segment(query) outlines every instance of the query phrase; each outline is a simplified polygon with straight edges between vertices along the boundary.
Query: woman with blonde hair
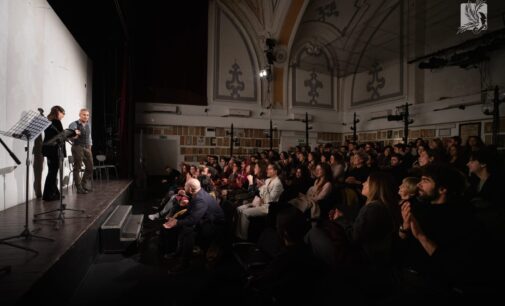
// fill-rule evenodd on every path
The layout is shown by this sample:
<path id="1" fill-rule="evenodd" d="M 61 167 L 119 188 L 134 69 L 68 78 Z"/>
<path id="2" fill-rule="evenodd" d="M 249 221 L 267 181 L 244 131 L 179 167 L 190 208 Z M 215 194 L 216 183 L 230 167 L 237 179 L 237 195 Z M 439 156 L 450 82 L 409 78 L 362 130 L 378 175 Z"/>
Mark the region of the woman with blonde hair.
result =
<path id="1" fill-rule="evenodd" d="M 410 199 L 412 197 L 416 196 L 418 191 L 418 186 L 417 186 L 420 181 L 420 179 L 416 177 L 407 177 L 402 180 L 402 184 L 399 187 L 399 191 L 398 193 L 400 197 L 400 204 L 401 204 L 405 201 Z"/>

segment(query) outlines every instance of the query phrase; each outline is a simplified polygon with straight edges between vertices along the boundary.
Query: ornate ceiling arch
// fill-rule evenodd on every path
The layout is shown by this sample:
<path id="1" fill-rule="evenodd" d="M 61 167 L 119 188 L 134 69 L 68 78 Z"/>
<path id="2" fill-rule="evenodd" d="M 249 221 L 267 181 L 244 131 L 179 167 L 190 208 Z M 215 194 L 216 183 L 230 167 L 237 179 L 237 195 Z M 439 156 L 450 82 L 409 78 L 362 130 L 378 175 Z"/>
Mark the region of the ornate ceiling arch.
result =
<path id="1" fill-rule="evenodd" d="M 335 77 L 345 79 L 351 76 L 351 104 L 356 105 L 403 94 L 404 42 L 403 0 L 384 0 L 380 1 L 362 0 L 349 1 L 327 0 L 311 0 L 305 11 L 297 31 L 292 50 L 298 49 L 309 41 L 315 44 L 324 44 L 324 48 L 328 50 L 331 55 L 335 70 Z M 291 56 L 296 56 L 292 51 Z"/>

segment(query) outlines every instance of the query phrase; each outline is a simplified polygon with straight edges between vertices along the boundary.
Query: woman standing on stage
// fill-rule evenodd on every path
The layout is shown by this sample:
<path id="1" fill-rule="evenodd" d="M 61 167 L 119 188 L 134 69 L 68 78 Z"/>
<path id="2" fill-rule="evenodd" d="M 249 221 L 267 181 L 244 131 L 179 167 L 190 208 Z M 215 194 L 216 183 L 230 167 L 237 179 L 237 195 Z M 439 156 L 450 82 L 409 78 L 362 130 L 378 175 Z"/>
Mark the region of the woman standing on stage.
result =
<path id="1" fill-rule="evenodd" d="M 60 106 L 53 106 L 47 118 L 53 123 L 44 131 L 44 143 L 42 149 L 42 153 L 47 159 L 48 169 L 48 173 L 46 177 L 42 199 L 45 201 L 50 201 L 59 200 L 60 196 L 60 192 L 57 186 L 57 182 L 56 182 L 59 166 L 58 147 L 55 145 L 46 145 L 51 139 L 64 130 L 61 121 L 65 115 L 64 109 Z M 63 156 L 66 156 L 65 144 L 63 147 Z"/>

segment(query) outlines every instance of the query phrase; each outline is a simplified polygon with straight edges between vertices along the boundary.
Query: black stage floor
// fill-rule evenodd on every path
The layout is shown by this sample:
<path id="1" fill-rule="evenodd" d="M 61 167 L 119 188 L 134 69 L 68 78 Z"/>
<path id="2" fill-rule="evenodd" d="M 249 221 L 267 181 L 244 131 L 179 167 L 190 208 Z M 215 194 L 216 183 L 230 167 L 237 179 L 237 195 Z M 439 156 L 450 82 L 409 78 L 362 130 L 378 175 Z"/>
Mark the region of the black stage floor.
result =
<path id="1" fill-rule="evenodd" d="M 20 239 L 8 240 L 10 242 L 37 250 L 39 255 L 6 245 L 0 243 L 0 268 L 7 265 L 11 266 L 11 273 L 0 273 L 0 305 L 7 305 L 26 302 L 33 299 L 39 300 L 48 297 L 44 302 L 61 301 L 73 294 L 72 289 L 81 281 L 89 267 L 96 257 L 99 250 L 98 228 L 116 205 L 125 204 L 131 199 L 132 181 L 128 180 L 113 180 L 103 183 L 96 183 L 93 192 L 84 195 L 78 194 L 70 188 L 64 200 L 68 208 L 81 209 L 86 210 L 85 214 L 70 211 L 66 213 L 67 217 L 89 215 L 89 218 L 69 219 L 57 230 L 53 221 L 39 221 L 33 224 L 33 214 L 57 208 L 59 201 L 45 202 L 41 200 L 33 200 L 29 202 L 29 225 L 34 234 L 54 239 L 54 241 L 47 241 L 34 238 L 30 240 Z M 9 236 L 17 235 L 23 230 L 25 221 L 25 205 L 21 204 L 0 212 L 0 239 Z"/>

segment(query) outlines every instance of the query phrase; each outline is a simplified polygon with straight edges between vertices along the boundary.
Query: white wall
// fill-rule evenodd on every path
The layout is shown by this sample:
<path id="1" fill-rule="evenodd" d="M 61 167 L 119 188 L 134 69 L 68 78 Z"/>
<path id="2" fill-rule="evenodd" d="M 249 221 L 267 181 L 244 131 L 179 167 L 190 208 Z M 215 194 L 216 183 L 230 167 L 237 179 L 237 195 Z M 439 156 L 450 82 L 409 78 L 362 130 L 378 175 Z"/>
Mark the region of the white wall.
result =
<path id="1" fill-rule="evenodd" d="M 0 0 L 0 130 L 7 130 L 18 121 L 23 111 L 35 110 L 39 107 L 43 108 L 47 114 L 53 105 L 61 105 L 66 111 L 67 116 L 63 120 L 63 126 L 67 127 L 70 122 L 77 119 L 79 110 L 84 107 L 91 108 L 92 65 L 87 56 L 55 13 L 46 0 Z M 25 143 L 4 136 L 0 136 L 23 163 L 15 170 L 4 177 L 0 176 L 0 211 L 25 201 L 25 163 L 26 155 L 24 151 Z M 4 149 L 0 147 L 0 169 L 15 164 Z M 33 185 L 33 172 L 30 168 L 30 186 Z M 43 181 L 45 178 L 47 167 L 44 162 Z M 34 198 L 34 190 L 30 188 L 30 198 Z M 69 146 L 66 151 L 71 152 Z"/>
<path id="2" fill-rule="evenodd" d="M 303 81 L 308 79 L 308 75 L 300 79 L 293 76 L 293 61 L 306 44 L 325 46 L 335 39 L 335 32 L 319 23 L 308 22 L 300 25 L 303 18 L 299 17 L 287 48 L 288 60 L 281 64 L 277 63 L 276 68 L 283 67 L 283 105 L 271 111 L 273 122 L 281 133 L 280 148 L 284 149 L 305 138 L 304 123 L 285 120 L 289 115 L 309 113 L 313 119 L 310 141 L 315 142 L 317 132 L 349 133 L 354 111 L 362 119 L 357 127 L 358 133 L 387 129 L 402 129 L 401 122 L 390 122 L 385 119 L 369 120 L 376 116 L 384 116 L 387 111 L 394 112 L 396 107 L 407 102 L 412 103 L 411 113 L 415 121 L 411 127 L 415 129 L 426 128 L 451 129 L 451 135 L 458 135 L 460 123 L 482 121 L 489 122 L 492 118 L 481 113 L 480 76 L 478 69 L 465 70 L 458 67 L 447 67 L 438 71 L 420 70 L 416 64 L 407 64 L 408 60 L 446 48 L 476 37 L 472 32 L 457 36 L 455 31 L 459 25 L 459 15 L 460 1 L 450 0 L 447 6 L 449 10 L 433 11 L 426 14 L 446 14 L 438 17 L 430 15 L 425 18 L 411 18 L 416 8 L 423 10 L 423 1 L 410 2 L 398 7 L 371 42 L 369 46 L 382 46 L 382 48 L 369 48 L 366 53 L 369 63 L 358 63 L 364 67 L 371 65 L 370 58 L 378 57 L 381 69 L 377 76 L 385 79 L 385 84 L 380 89 L 380 96 L 372 98 L 367 86 L 373 77 L 368 70 L 360 69 L 354 77 L 354 65 L 346 69 L 340 78 L 334 77 L 333 102 L 328 97 L 329 79 L 319 91 L 321 100 L 334 103 L 333 107 L 321 108 L 329 105 L 308 105 L 304 103 L 295 103 L 293 95 L 306 98 L 308 90 Z M 171 125 L 215 127 L 228 127 L 233 123 L 235 128 L 269 129 L 267 105 L 274 99 L 272 92 L 267 95 L 267 81 L 259 81 L 256 99 L 242 99 L 253 96 L 253 91 L 247 93 L 245 88 L 252 89 L 254 75 L 244 75 L 265 66 L 263 50 L 264 42 L 264 33 L 248 26 L 247 18 L 243 18 L 244 10 L 236 8 L 232 11 L 235 1 L 210 1 L 208 37 L 208 106 L 179 105 L 179 114 L 142 112 L 151 109 L 155 104 L 137 104 L 136 125 Z M 503 70 L 505 63 L 505 53 L 502 49 L 490 55 L 488 81 L 494 85 L 505 86 Z M 235 61 L 240 64 L 243 74 L 239 76 L 245 85 L 242 97 L 232 97 L 230 88 L 225 86 L 227 80 L 231 80 L 230 67 Z M 250 118 L 224 117 L 230 108 L 251 110 Z M 327 62 L 309 61 L 310 57 L 299 67 L 326 67 Z M 489 14 L 489 22 L 501 26 L 501 14 Z M 435 112 L 434 109 L 475 103 L 463 110 L 456 108 Z M 325 1 L 311 0 L 307 9 L 317 13 L 318 4 Z M 370 37 L 376 28 L 368 24 L 361 40 Z M 404 40 L 399 39 L 390 44 L 383 43 L 392 39 L 387 35 L 405 35 Z M 497 2 L 491 5 L 498 13 L 504 9 Z M 325 55 L 340 51 L 322 48 Z M 362 45 L 357 43 L 353 53 L 360 53 Z M 344 53 L 353 64 L 358 58 Z M 433 7 L 436 1 L 430 0 L 425 7 Z M 433 24 L 433 18 L 445 21 Z M 505 103 L 499 109 L 505 114 Z M 230 22 L 223 23 L 224 14 Z M 273 86 L 280 86 L 279 82 L 274 81 Z M 375 24 L 383 17 L 374 19 Z M 339 56 L 328 57 L 334 60 Z M 393 51 L 395 55 L 386 55 Z M 180 101 L 171 101 L 174 105 Z"/>
<path id="3" fill-rule="evenodd" d="M 435 70 L 420 70 L 417 62 L 409 65 L 406 61 L 412 59 L 444 49 L 481 36 L 470 33 L 456 34 L 456 30 L 459 25 L 459 5 L 465 1 L 450 0 L 444 2 L 449 9 L 442 12 L 436 10 L 427 12 L 424 20 L 409 18 L 405 20 L 406 26 L 411 29 L 407 33 L 405 49 L 406 57 L 404 64 L 404 87 L 403 94 L 389 99 L 381 99 L 359 105 L 351 105 L 352 75 L 341 79 L 342 90 L 344 94 L 342 101 L 343 105 L 343 122 L 351 123 L 355 111 L 361 119 L 357 127 L 358 132 L 372 131 L 376 130 L 402 128 L 402 122 L 390 122 L 385 119 L 368 120 L 388 110 L 394 112 L 396 107 L 407 101 L 415 105 L 410 109 L 415 121 L 412 127 L 441 128 L 448 123 L 454 126 L 452 134 L 457 136 L 459 124 L 464 122 L 491 121 L 492 117 L 483 114 L 481 100 L 481 76 L 479 68 L 464 69 L 456 66 L 450 66 Z M 484 72 L 486 83 L 482 89 L 488 86 L 500 86 L 502 93 L 505 86 L 505 76 L 503 69 L 505 62 L 505 50 L 501 49 L 488 54 L 490 59 Z M 488 6 L 493 8 L 494 13 L 489 13 L 489 22 L 490 28 L 482 34 L 489 33 L 503 27 L 501 13 L 504 9 L 504 3 L 497 1 L 489 2 Z M 455 107 L 451 109 L 440 111 L 434 109 L 476 103 L 462 110 Z M 386 88 L 388 83 L 398 83 L 398 76 L 386 76 Z M 426 7 L 433 7 L 441 1 L 431 0 L 426 3 Z M 385 75 L 385 71 L 390 68 L 390 63 L 385 63 L 381 75 Z M 502 117 L 505 110 L 505 104 L 501 103 L 500 110 Z M 428 24 L 416 29 L 423 21 Z M 437 18 L 446 22 L 432 22 Z M 345 128 L 344 132 L 349 133 L 349 129 Z M 436 18 L 435 14 L 442 14 Z"/>

